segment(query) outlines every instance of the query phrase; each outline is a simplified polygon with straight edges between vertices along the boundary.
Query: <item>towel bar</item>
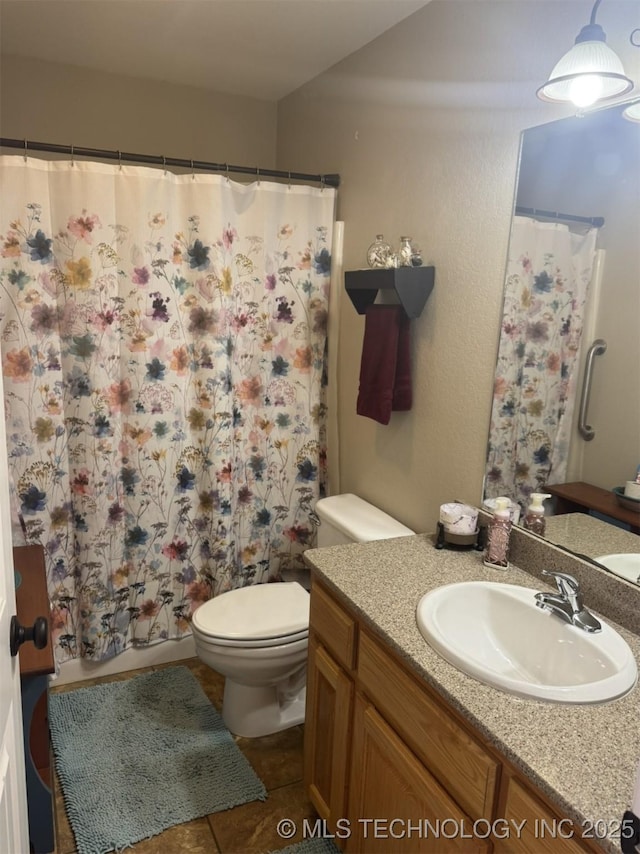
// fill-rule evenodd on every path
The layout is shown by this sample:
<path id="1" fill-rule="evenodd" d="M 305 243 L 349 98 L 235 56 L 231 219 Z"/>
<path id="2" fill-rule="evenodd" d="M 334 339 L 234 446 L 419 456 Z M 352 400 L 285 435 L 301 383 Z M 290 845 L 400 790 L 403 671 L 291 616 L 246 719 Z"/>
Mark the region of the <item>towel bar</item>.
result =
<path id="1" fill-rule="evenodd" d="M 421 267 L 377 268 L 345 272 L 345 287 L 358 314 L 364 314 L 368 306 L 373 304 L 380 289 L 395 291 L 407 315 L 411 319 L 419 317 L 434 287 L 435 281 L 435 266 L 423 266 Z"/>

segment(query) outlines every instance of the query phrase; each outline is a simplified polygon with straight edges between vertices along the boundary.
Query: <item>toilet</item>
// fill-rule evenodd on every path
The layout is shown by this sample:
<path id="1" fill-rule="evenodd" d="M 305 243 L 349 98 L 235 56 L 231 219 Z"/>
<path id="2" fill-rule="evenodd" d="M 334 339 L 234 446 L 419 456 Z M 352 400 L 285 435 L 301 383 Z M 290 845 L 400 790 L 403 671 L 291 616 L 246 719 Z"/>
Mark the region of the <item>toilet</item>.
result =
<path id="1" fill-rule="evenodd" d="M 275 582 L 239 588 L 220 595 L 200 606 L 193 614 L 192 629 L 197 655 L 205 664 L 225 676 L 222 716 L 227 728 L 237 736 L 256 737 L 271 734 L 304 722 L 306 689 L 306 668 L 309 622 L 309 592 L 297 582 Z M 352 494 L 342 494 L 317 501 L 316 511 L 319 518 L 318 547 L 376 540 L 410 535 L 414 532 L 374 506 Z"/>

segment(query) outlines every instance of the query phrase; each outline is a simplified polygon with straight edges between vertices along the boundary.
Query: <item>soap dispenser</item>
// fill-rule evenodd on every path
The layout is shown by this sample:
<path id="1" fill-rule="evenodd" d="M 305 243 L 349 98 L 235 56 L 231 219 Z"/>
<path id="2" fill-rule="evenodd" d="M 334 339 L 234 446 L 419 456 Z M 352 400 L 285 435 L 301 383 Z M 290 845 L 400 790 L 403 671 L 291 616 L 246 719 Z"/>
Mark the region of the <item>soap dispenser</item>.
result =
<path id="1" fill-rule="evenodd" d="M 510 516 L 510 499 L 506 497 L 497 497 L 495 501 L 495 509 L 488 526 L 486 550 L 484 560 L 484 564 L 491 567 L 502 569 L 507 569 L 509 565 L 508 561 L 509 541 L 512 524 Z"/>
<path id="2" fill-rule="evenodd" d="M 533 533 L 543 536 L 545 532 L 546 522 L 543 501 L 552 496 L 550 494 L 536 493 L 530 494 L 530 503 L 525 514 L 523 522 L 525 528 Z"/>

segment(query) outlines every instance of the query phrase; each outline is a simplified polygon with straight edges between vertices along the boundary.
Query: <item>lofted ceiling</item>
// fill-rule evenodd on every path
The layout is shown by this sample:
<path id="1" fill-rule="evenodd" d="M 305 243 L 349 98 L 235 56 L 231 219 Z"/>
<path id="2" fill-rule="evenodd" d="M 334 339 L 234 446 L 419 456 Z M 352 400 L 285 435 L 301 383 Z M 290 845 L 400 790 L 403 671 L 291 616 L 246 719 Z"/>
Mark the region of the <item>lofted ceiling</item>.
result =
<path id="1" fill-rule="evenodd" d="M 0 0 L 0 49 L 3 54 L 39 59 L 143 78 L 176 83 L 272 101 L 280 99 L 374 39 L 429 2 L 425 0 Z"/>

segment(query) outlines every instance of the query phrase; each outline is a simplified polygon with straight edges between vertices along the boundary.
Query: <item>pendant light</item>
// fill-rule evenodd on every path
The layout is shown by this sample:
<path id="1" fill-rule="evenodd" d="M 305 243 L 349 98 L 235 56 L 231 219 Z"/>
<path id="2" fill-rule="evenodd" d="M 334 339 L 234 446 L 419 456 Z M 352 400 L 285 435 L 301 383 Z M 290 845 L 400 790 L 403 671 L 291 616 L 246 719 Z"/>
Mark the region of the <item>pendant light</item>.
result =
<path id="1" fill-rule="evenodd" d="M 627 94 L 633 87 L 633 82 L 625 75 L 622 63 L 616 54 L 606 43 L 606 36 L 601 26 L 595 23 L 596 12 L 602 0 L 595 0 L 591 14 L 590 23 L 584 26 L 576 38 L 574 46 L 561 58 L 552 71 L 548 81 L 538 89 L 537 96 L 543 100 L 560 103 L 572 103 L 580 108 Z"/>
<path id="2" fill-rule="evenodd" d="M 625 109 L 622 114 L 624 118 L 630 121 L 640 123 L 640 101 L 639 101 L 632 104 Z"/>

